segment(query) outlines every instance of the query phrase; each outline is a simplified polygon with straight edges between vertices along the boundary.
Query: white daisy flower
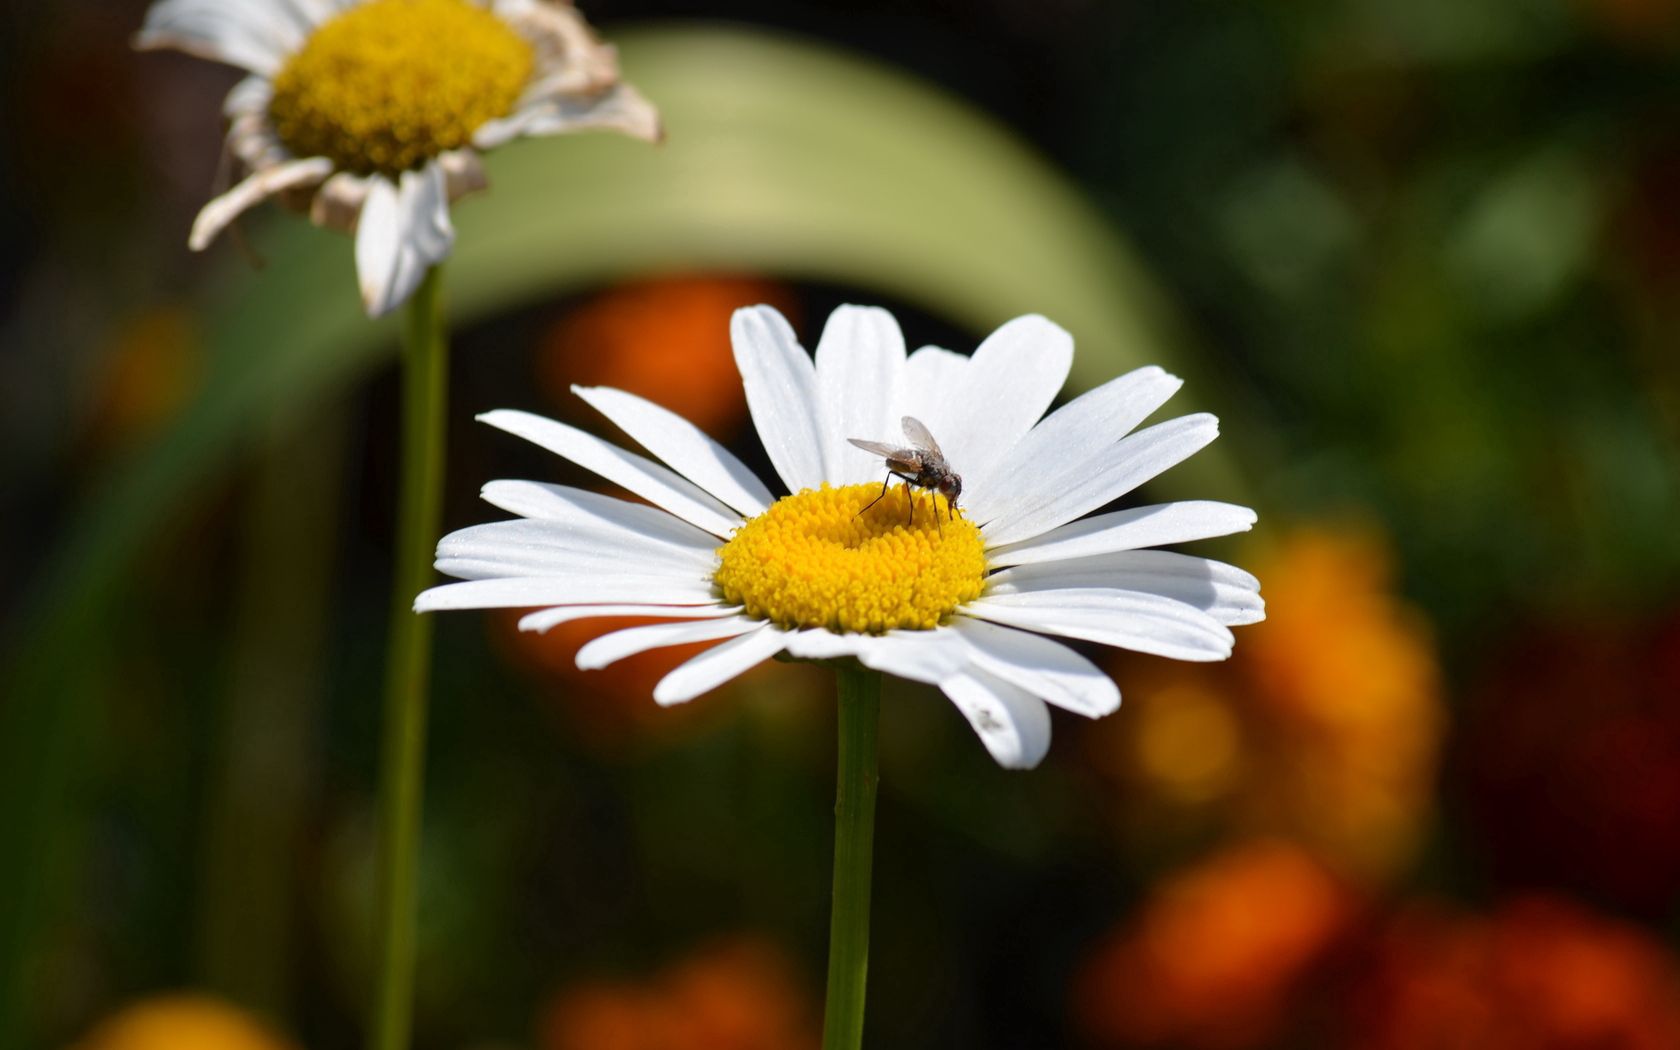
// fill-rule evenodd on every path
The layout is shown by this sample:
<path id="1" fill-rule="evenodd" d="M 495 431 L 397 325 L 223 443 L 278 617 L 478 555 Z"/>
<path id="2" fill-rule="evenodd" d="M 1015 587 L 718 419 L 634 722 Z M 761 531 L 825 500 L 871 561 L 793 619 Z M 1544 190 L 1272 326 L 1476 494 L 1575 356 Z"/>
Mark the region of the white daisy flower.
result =
<path id="1" fill-rule="evenodd" d="M 1232 652 L 1231 627 L 1264 619 L 1258 581 L 1238 567 L 1150 547 L 1247 531 L 1256 515 L 1243 506 L 1197 501 L 1142 506 L 1086 517 L 1203 448 L 1218 434 L 1215 417 L 1198 413 L 1135 430 L 1182 382 L 1156 367 L 1141 368 L 1086 393 L 1041 419 L 1068 375 L 1074 345 L 1068 333 L 1040 316 L 1023 316 L 1000 327 L 969 357 L 930 346 L 908 355 L 897 322 L 882 309 L 846 306 L 832 314 L 812 360 L 780 313 L 760 305 L 736 312 L 732 326 L 734 351 L 757 432 L 789 495 L 778 499 L 732 453 L 677 415 L 624 391 L 598 387 L 573 390 L 653 456 L 649 459 L 567 425 L 523 412 L 497 409 L 478 418 L 571 460 L 647 502 L 634 503 L 562 485 L 508 480 L 488 483 L 483 498 L 519 519 L 466 528 L 440 541 L 437 569 L 465 580 L 424 591 L 416 610 L 543 606 L 519 622 L 528 631 L 588 617 L 647 616 L 672 621 L 605 633 L 580 649 L 576 663 L 587 670 L 657 647 L 724 639 L 669 673 L 653 691 L 660 705 L 687 702 L 778 653 L 805 659 L 855 658 L 869 668 L 936 686 L 956 705 L 1000 765 L 1030 769 L 1047 753 L 1050 704 L 1093 718 L 1115 711 L 1121 695 L 1111 678 L 1058 637 L 1194 661 L 1222 660 Z M 961 483 L 957 509 L 940 494 L 897 484 L 881 498 L 888 464 L 850 439 L 898 445 L 900 428 L 930 433 Z"/>
<path id="2" fill-rule="evenodd" d="M 448 204 L 487 185 L 480 153 L 520 136 L 543 136 L 599 127 L 654 141 L 662 134 L 656 109 L 619 77 L 615 52 L 595 39 L 582 17 L 566 0 L 159 0 L 149 10 L 135 46 L 145 49 L 171 48 L 245 69 L 250 73 L 226 97 L 226 153 L 247 173 L 243 181 L 205 205 L 194 224 L 188 244 L 201 251 L 243 211 L 277 194 L 320 225 L 355 233 L 355 259 L 364 307 L 373 317 L 386 313 L 411 295 L 428 268 L 448 255 L 454 240 Z"/>

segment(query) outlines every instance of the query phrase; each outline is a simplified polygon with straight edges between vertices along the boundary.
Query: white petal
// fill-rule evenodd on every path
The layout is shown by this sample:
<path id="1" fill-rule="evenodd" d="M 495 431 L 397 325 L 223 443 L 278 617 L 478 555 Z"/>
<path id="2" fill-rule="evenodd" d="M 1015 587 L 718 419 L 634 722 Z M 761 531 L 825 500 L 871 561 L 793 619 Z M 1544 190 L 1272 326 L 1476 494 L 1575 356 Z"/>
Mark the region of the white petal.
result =
<path id="1" fill-rule="evenodd" d="M 1109 595 L 1088 604 L 1061 591 L 982 598 L 963 607 L 963 614 L 1014 627 L 1184 660 L 1205 661 L 1226 659 L 1230 654 L 1234 638 L 1228 629 L 1204 612 L 1172 599 L 1150 594 Z"/>
<path id="2" fill-rule="evenodd" d="M 831 659 L 854 656 L 866 667 L 909 680 L 939 685 L 968 719 L 996 759 L 1008 768 L 1028 768 L 1038 763 L 1048 746 L 1049 720 L 1045 705 L 1027 692 L 975 665 L 976 649 L 952 628 L 943 627 L 928 631 L 895 631 L 881 636 L 836 633 L 818 629 L 786 634 L 786 652 L 805 659 Z M 993 662 L 1006 664 L 1000 657 Z"/>
<path id="3" fill-rule="evenodd" d="M 198 214 L 189 237 L 189 247 L 195 251 L 203 250 L 225 227 L 246 210 L 286 189 L 317 184 L 332 174 L 333 162 L 325 156 L 286 162 L 278 166 L 254 172 L 226 192 L 208 202 Z"/>
<path id="4" fill-rule="evenodd" d="M 980 344 L 966 370 L 966 380 L 958 390 L 948 432 L 933 431 L 953 469 L 962 475 L 982 474 L 986 465 L 999 461 L 1032 427 L 1048 409 L 1065 380 L 1072 362 L 1073 340 L 1067 332 L 1039 315 L 1026 315 L 1003 324 Z"/>
<path id="5" fill-rule="evenodd" d="M 535 53 L 535 74 L 520 96 L 519 107 L 555 94 L 597 95 L 611 87 L 620 80 L 616 50 L 599 42 L 583 17 L 571 3 L 558 3 L 551 0 L 490 0 L 489 7 L 498 18 L 507 23 L 532 46 Z"/>
<path id="6" fill-rule="evenodd" d="M 773 656 L 783 648 L 786 634 L 768 625 L 762 625 L 751 632 L 700 653 L 665 676 L 655 688 L 653 695 L 657 704 L 668 705 L 684 702 L 711 690 Z"/>
<path id="7" fill-rule="evenodd" d="M 279 138 L 266 113 L 241 115 L 230 119 L 224 143 L 225 157 L 236 159 L 246 172 L 261 172 L 298 160 Z"/>
<path id="8" fill-rule="evenodd" d="M 736 310 L 731 325 L 733 348 L 753 422 L 773 466 L 791 493 L 819 486 L 825 480 L 821 433 L 813 363 L 780 313 L 766 305 Z"/>
<path id="9" fill-rule="evenodd" d="M 599 579 L 621 570 L 626 561 L 622 554 L 616 557 L 600 552 L 546 551 L 542 552 L 500 552 L 496 554 L 471 557 L 461 555 L 439 556 L 434 563 L 438 573 L 463 580 L 480 580 L 510 578 L 556 578 Z M 679 570 L 655 564 L 638 565 L 643 577 L 664 579 L 676 585 L 682 585 L 693 579 L 710 576 L 708 572 Z"/>
<path id="10" fill-rule="evenodd" d="M 1183 614 L 1180 605 L 1193 610 L 1225 628 L 1254 622 L 1264 617 L 1258 593 L 1233 590 L 1222 585 L 1215 587 L 1220 597 L 1208 599 L 1205 590 L 1197 594 L 1187 584 L 1174 593 L 1175 588 L 1165 581 L 1149 584 L 1139 581 L 1139 586 L 1128 588 L 1093 586 L 1042 587 L 1035 589 L 986 595 L 984 600 L 995 606 L 1042 609 L 1087 609 L 1094 612 L 1126 610 L 1160 601 L 1172 602 L 1175 615 Z"/>
<path id="11" fill-rule="evenodd" d="M 1189 577 L 1115 575 L 1105 580 L 1119 581 L 1121 585 L 1084 585 L 1073 577 L 1047 578 L 1017 585 L 1002 585 L 986 596 L 987 600 L 1008 604 L 1061 602 L 1099 607 L 1112 601 L 1143 595 L 1167 598 L 1203 612 L 1219 623 L 1228 627 L 1252 624 L 1265 619 L 1264 599 L 1257 592 L 1221 582 L 1210 582 Z"/>
<path id="12" fill-rule="evenodd" d="M 373 180 L 347 171 L 338 171 L 325 181 L 310 201 L 310 221 L 315 225 L 341 232 L 350 233 L 356 231 Z"/>
<path id="13" fill-rule="evenodd" d="M 831 659 L 854 656 L 866 667 L 909 680 L 933 684 L 964 669 L 969 661 L 963 647 L 950 628 L 942 627 L 927 631 L 895 631 L 882 635 L 839 633 L 818 629 L 800 631 L 787 636 L 786 649 L 792 655 L 807 659 Z"/>
<path id="14" fill-rule="evenodd" d="M 241 117 L 257 117 L 267 122 L 267 110 L 273 95 L 272 82 L 265 76 L 253 74 L 244 78 L 230 90 L 223 103 L 223 115 L 230 119 Z"/>
<path id="15" fill-rule="evenodd" d="M 568 93 L 535 99 L 513 114 L 487 122 L 475 131 L 472 141 L 475 147 L 485 150 L 493 149 L 521 136 L 537 137 L 589 130 L 617 131 L 646 141 L 659 142 L 664 136 L 657 109 L 630 85 L 621 83 L 599 94 Z"/>
<path id="16" fill-rule="evenodd" d="M 297 13 L 297 17 L 313 27 L 317 27 L 328 19 L 362 1 L 360 0 L 285 0 Z"/>
<path id="17" fill-rule="evenodd" d="M 987 552 L 987 563 L 994 568 L 1060 560 L 1179 543 L 1249 531 L 1257 518 L 1250 508 L 1213 501 L 1185 501 L 1139 507 L 1075 521 L 1028 540 Z"/>
<path id="18" fill-rule="evenodd" d="M 557 576 L 572 573 L 611 572 L 632 564 L 647 575 L 710 576 L 717 563 L 716 553 L 643 537 L 612 526 L 601 529 L 576 528 L 550 521 L 524 519 L 475 525 L 449 534 L 437 544 L 437 571 L 462 578 L 482 578 L 496 575 Z M 472 571 L 457 571 L 470 565 Z"/>
<path id="19" fill-rule="evenodd" d="M 717 599 L 708 581 L 685 582 L 664 576 L 617 574 L 608 576 L 553 578 L 549 577 L 520 577 L 487 579 L 441 585 L 422 592 L 415 601 L 415 611 L 424 612 L 454 609 L 516 608 L 571 604 L 636 603 L 681 605 L 694 604 L 715 604 Z"/>
<path id="20" fill-rule="evenodd" d="M 1208 613 L 1223 624 L 1235 626 L 1264 620 L 1264 603 L 1259 593 L 1259 580 L 1242 569 L 1220 562 L 1169 551 L 1138 550 L 1014 567 L 989 577 L 987 597 L 1071 590 L 1108 589 L 1165 596 Z"/>
<path id="21" fill-rule="evenodd" d="M 742 607 L 715 605 L 683 606 L 639 604 L 561 605 L 538 610 L 522 617 L 518 624 L 519 630 L 543 633 L 557 625 L 582 619 L 612 617 L 632 617 L 686 619 L 704 619 L 734 616 L 742 611 Z"/>
<path id="22" fill-rule="evenodd" d="M 437 163 L 444 173 L 448 198 L 452 203 L 472 194 L 486 189 L 489 185 L 488 174 L 480 155 L 475 149 L 466 148 L 447 151 L 437 155 Z"/>
<path id="23" fill-rule="evenodd" d="M 1093 719 L 1114 712 L 1120 705 L 1120 690 L 1106 673 L 1075 651 L 1049 638 L 965 617 L 957 617 L 952 628 L 969 648 L 975 666 L 1022 688 L 1055 705 Z"/>
<path id="24" fill-rule="evenodd" d="M 1050 717 L 1044 702 L 1018 687 L 980 670 L 972 670 L 947 677 L 939 687 L 967 719 L 996 761 L 1006 769 L 1029 769 L 1035 767 L 1047 752 L 1050 739 Z"/>
<path id="25" fill-rule="evenodd" d="M 1209 414 L 1197 414 L 1168 421 L 1130 435 L 1104 451 L 1104 462 L 1077 477 L 1068 478 L 1051 470 L 1019 487 L 1016 508 L 987 523 L 983 531 L 989 545 L 1001 546 L 1033 538 L 1122 496 L 1202 449 L 1218 435 L 1217 419 Z"/>
<path id="26" fill-rule="evenodd" d="M 653 624 L 622 629 L 595 638 L 581 648 L 576 655 L 576 665 L 583 670 L 599 669 L 632 655 L 658 648 L 733 637 L 764 627 L 764 621 L 736 617 L 727 619 L 697 622 Z"/>
<path id="27" fill-rule="evenodd" d="M 395 187 L 382 175 L 370 178 L 367 198 L 358 221 L 355 248 L 356 265 L 364 308 L 370 317 L 379 317 L 404 301 L 417 288 L 430 267 L 448 256 L 455 238 L 448 211 L 447 179 L 441 167 L 431 162 L 419 171 L 404 171 Z"/>
<path id="28" fill-rule="evenodd" d="M 285 5 L 266 0 L 161 0 L 151 6 L 133 44 L 141 50 L 172 48 L 203 58 L 235 65 L 272 78 L 286 58 L 301 46 L 311 26 Z"/>
<path id="29" fill-rule="evenodd" d="M 525 517 L 557 522 L 585 530 L 616 528 L 632 534 L 666 542 L 703 552 L 714 552 L 719 545 L 715 536 L 661 509 L 573 487 L 549 483 L 514 480 L 499 480 L 486 483 L 480 497 L 505 511 Z"/>
<path id="30" fill-rule="evenodd" d="M 479 415 L 477 419 L 526 439 L 593 472 L 714 535 L 726 538 L 741 522 L 741 518 L 698 487 L 667 468 L 565 424 L 521 411 L 501 409 Z"/>
<path id="31" fill-rule="evenodd" d="M 808 660 L 827 660 L 855 656 L 858 649 L 853 641 L 873 636 L 828 631 L 821 628 L 789 631 L 784 644 L 785 651 L 792 656 Z"/>
<path id="32" fill-rule="evenodd" d="M 665 464 L 744 516 L 754 516 L 766 510 L 774 498 L 767 488 L 734 454 L 679 415 L 635 395 L 613 388 L 572 386 L 572 390 Z"/>
<path id="33" fill-rule="evenodd" d="M 1183 382 L 1152 365 L 1125 374 L 1082 394 L 1041 421 L 996 462 L 977 464 L 965 474 L 965 492 L 971 519 L 986 523 L 1042 500 L 1046 492 L 1058 491 L 1106 464 L 1114 451 L 1114 445 L 1171 397 Z"/>
<path id="34" fill-rule="evenodd" d="M 1257 591 L 1260 583 L 1254 575 L 1228 563 L 1172 551 L 1150 550 L 1131 550 L 1029 566 L 1018 566 L 996 574 L 988 580 L 991 585 L 1057 577 L 1087 577 L 1100 586 L 1122 586 L 1111 581 L 1125 576 L 1184 577 L 1197 582 L 1214 582 Z"/>
<path id="35" fill-rule="evenodd" d="M 815 352 L 816 391 L 823 418 L 826 479 L 837 486 L 881 479 L 885 472 L 880 458 L 848 444 L 849 437 L 902 444 L 896 395 L 901 386 L 906 358 L 904 338 L 895 319 L 886 309 L 843 305 L 831 314 Z"/>
<path id="36" fill-rule="evenodd" d="M 911 415 L 926 425 L 948 454 L 952 451 L 943 445 L 947 435 L 954 433 L 965 410 L 961 400 L 971 363 L 968 357 L 940 347 L 924 346 L 908 356 L 898 399 L 899 415 Z M 898 433 L 896 418 L 891 434 Z"/>

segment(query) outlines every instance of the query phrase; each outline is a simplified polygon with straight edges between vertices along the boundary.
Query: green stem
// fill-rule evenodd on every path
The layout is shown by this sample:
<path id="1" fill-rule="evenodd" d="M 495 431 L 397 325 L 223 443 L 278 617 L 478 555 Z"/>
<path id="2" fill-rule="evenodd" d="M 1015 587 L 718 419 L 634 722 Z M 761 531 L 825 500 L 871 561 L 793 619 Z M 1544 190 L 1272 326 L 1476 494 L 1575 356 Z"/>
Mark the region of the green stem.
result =
<path id="1" fill-rule="evenodd" d="M 443 319 L 441 266 L 433 266 L 408 304 L 403 369 L 402 460 L 383 728 L 378 873 L 378 979 L 368 1045 L 371 1050 L 405 1050 L 409 1046 L 413 1011 L 421 816 L 432 619 L 413 612 L 413 598 L 433 580 L 433 550 L 440 530 L 446 398 L 447 348 Z"/>
<path id="2" fill-rule="evenodd" d="M 839 746 L 836 805 L 835 847 L 829 964 L 823 1045 L 824 1050 L 857 1050 L 861 1048 L 867 975 L 874 814 L 877 788 L 877 732 L 881 673 L 854 666 L 838 670 Z"/>

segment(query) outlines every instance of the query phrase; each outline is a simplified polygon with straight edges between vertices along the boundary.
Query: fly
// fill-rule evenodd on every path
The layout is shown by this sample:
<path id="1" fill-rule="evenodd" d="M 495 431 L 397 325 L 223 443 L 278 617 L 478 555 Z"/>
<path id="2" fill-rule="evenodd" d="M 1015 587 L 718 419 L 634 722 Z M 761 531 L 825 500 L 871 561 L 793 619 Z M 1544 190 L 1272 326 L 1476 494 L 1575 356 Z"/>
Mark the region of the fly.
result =
<path id="1" fill-rule="evenodd" d="M 860 515 L 884 497 L 894 476 L 904 481 L 907 489 L 912 486 L 939 493 L 947 498 L 948 512 L 954 520 L 954 510 L 962 489 L 961 477 L 951 470 L 938 444 L 925 425 L 913 417 L 905 416 L 900 422 L 909 445 L 904 447 L 854 438 L 847 439 L 854 446 L 885 458 L 888 473 L 880 494 L 860 511 Z M 912 496 L 910 503 L 910 525 L 914 522 L 914 500 Z"/>

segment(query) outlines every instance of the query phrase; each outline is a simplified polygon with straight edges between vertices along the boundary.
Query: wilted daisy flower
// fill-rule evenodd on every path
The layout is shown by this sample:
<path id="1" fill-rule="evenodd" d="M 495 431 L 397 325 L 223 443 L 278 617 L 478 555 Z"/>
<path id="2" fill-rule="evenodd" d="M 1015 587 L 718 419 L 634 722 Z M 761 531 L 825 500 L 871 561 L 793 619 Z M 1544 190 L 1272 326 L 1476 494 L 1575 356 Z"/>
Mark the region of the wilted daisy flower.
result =
<path id="1" fill-rule="evenodd" d="M 355 233 L 355 257 L 362 297 L 369 315 L 381 315 L 410 296 L 429 266 L 447 256 L 454 242 L 448 204 L 487 184 L 479 153 L 514 139 L 602 127 L 653 141 L 661 136 L 657 112 L 636 90 L 620 81 L 614 49 L 597 42 L 578 11 L 564 0 L 159 0 L 150 9 L 135 44 L 142 48 L 173 48 L 250 71 L 226 98 L 227 152 L 247 174 L 241 182 L 203 207 L 188 240 L 199 251 L 242 212 L 273 195 L 306 212 L 316 224 Z"/>
<path id="2" fill-rule="evenodd" d="M 619 389 L 578 387 L 575 392 L 654 456 L 658 463 L 559 422 L 508 409 L 480 416 L 629 490 L 651 507 L 560 485 L 498 480 L 484 487 L 485 500 L 521 518 L 460 530 L 439 543 L 437 568 L 468 581 L 436 587 L 418 597 L 418 610 L 541 606 L 520 622 L 530 631 L 581 618 L 635 615 L 674 620 L 603 634 L 578 651 L 579 667 L 597 667 L 657 647 L 727 638 L 669 673 L 653 691 L 659 704 L 686 702 L 776 654 L 809 659 L 855 658 L 868 668 L 935 685 L 958 707 L 1002 766 L 1030 768 L 1044 756 L 1051 736 L 1047 702 L 1093 718 L 1115 710 L 1120 694 L 1108 676 L 1058 637 L 1190 660 L 1223 660 L 1234 643 L 1229 627 L 1264 619 L 1255 577 L 1209 559 L 1147 548 L 1248 530 L 1256 518 L 1249 508 L 1199 500 L 1137 507 L 1084 518 L 1206 446 L 1218 434 L 1215 417 L 1197 413 L 1131 432 L 1182 385 L 1158 367 L 1141 368 L 1088 392 L 1042 419 L 1069 373 L 1073 339 L 1041 316 L 1023 316 L 997 329 L 970 358 L 932 346 L 908 355 L 896 321 L 880 308 L 842 307 L 830 318 L 812 361 L 780 314 L 761 305 L 736 312 L 732 328 L 735 355 L 757 431 L 790 496 L 778 499 L 734 455 L 677 415 Z M 849 439 L 895 444 L 905 415 L 924 425 L 963 484 L 955 510 L 943 496 L 895 484 L 882 499 L 886 462 Z"/>

